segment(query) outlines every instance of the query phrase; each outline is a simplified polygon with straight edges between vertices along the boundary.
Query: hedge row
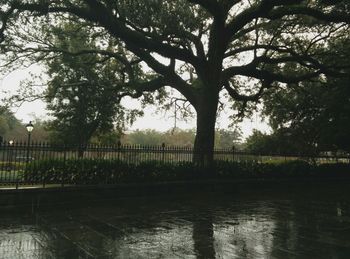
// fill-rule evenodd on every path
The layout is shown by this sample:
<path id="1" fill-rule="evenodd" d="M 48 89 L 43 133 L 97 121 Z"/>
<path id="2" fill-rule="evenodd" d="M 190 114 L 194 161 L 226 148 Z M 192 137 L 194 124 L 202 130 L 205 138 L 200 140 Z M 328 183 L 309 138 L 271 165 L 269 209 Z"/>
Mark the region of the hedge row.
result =
<path id="1" fill-rule="evenodd" d="M 63 183 L 70 184 L 101 184 L 143 182 L 171 181 L 188 180 L 223 179 L 230 178 L 235 179 L 258 178 L 286 178 L 309 177 L 350 177 L 350 164 L 327 164 L 313 165 L 301 160 L 288 161 L 283 163 L 278 164 L 249 162 L 232 162 L 218 161 L 210 168 L 200 168 L 189 162 L 185 162 L 174 164 L 162 163 L 158 161 L 150 161 L 141 163 L 137 165 L 129 164 L 123 162 L 110 160 L 69 160 L 65 161 L 57 160 L 44 160 L 31 163 L 24 174 L 24 180 L 27 182 Z"/>

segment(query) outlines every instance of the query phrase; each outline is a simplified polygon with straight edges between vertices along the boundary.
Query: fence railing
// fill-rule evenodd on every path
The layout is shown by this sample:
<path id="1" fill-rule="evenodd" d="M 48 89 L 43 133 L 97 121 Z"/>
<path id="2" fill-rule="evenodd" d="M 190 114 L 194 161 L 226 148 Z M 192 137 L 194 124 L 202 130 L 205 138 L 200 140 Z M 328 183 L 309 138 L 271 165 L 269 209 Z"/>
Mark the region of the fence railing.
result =
<path id="1" fill-rule="evenodd" d="M 143 162 L 150 161 L 157 161 L 165 163 L 175 164 L 181 162 L 191 162 L 193 158 L 193 147 L 168 146 L 164 144 L 160 145 L 147 146 L 143 145 L 123 145 L 121 144 L 108 146 L 100 145 L 75 146 L 73 145 L 56 145 L 48 143 L 15 143 L 3 142 L 0 146 L 0 185 L 8 185 L 31 184 L 24 179 L 23 175 L 31 170 L 36 170 L 38 164 L 48 160 L 54 160 L 63 162 L 75 160 L 99 160 L 118 161 L 124 164 L 128 164 L 137 165 Z M 323 155 L 322 156 L 293 154 L 254 154 L 242 151 L 232 149 L 214 149 L 214 160 L 238 162 L 247 161 L 252 161 L 264 163 L 284 161 L 300 159 L 305 160 L 312 160 L 319 163 L 330 162 L 339 162 L 350 163 L 349 156 L 345 155 L 341 156 Z"/>

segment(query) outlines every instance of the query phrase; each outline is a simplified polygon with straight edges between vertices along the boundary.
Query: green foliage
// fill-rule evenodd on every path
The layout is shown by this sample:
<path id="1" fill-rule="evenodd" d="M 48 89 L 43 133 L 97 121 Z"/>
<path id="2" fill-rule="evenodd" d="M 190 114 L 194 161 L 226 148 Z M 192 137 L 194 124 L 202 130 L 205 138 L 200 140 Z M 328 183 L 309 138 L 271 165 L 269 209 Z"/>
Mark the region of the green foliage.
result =
<path id="1" fill-rule="evenodd" d="M 168 164 L 157 161 L 151 161 L 143 162 L 137 165 L 127 163 L 115 160 L 94 160 L 82 159 L 80 160 L 47 160 L 37 161 L 30 164 L 25 175 L 25 181 L 36 183 L 59 183 L 63 182 L 67 184 L 107 184 L 116 183 L 139 182 L 167 181 L 176 180 L 181 180 L 193 178 L 197 171 L 191 163 Z"/>
<path id="2" fill-rule="evenodd" d="M 345 177 L 349 174 L 350 170 L 350 168 L 349 164 L 343 163 L 331 163 L 327 164 L 321 164 L 317 166 L 317 174 L 326 177 Z"/>
<path id="3" fill-rule="evenodd" d="M 119 130 L 118 131 L 114 131 L 103 134 L 98 134 L 92 137 L 91 142 L 91 144 L 104 145 L 106 146 L 117 145 L 123 135 Z"/>
<path id="4" fill-rule="evenodd" d="M 313 142 L 307 143 L 307 140 L 300 141 L 300 139 L 297 139 L 295 135 L 292 134 L 293 130 L 288 128 L 284 129 L 275 130 L 272 134 L 265 133 L 259 132 L 261 131 L 254 130 L 252 135 L 247 138 L 245 144 L 247 151 L 256 154 L 263 154 L 296 155 L 303 155 L 312 156 L 316 155 L 316 147 Z"/>
<path id="5" fill-rule="evenodd" d="M 274 88 L 283 83 L 298 82 L 311 79 L 321 80 L 324 73 L 337 72 L 343 67 L 339 61 L 332 62 L 332 55 L 342 55 L 332 45 L 333 41 L 349 34 L 348 26 L 350 14 L 347 1 L 274 1 L 262 0 L 248 1 L 244 0 L 232 1 L 142 0 L 46 1 L 40 0 L 20 1 L 16 0 L 4 1 L 1 11 L 0 45 L 6 64 L 22 64 L 23 59 L 37 62 L 50 60 L 57 52 L 63 61 L 76 65 L 74 71 L 81 73 L 88 71 L 87 75 L 82 77 L 89 83 L 69 98 L 61 98 L 59 102 L 63 108 L 69 104 L 77 104 L 76 96 L 79 100 L 84 96 L 101 95 L 90 88 L 99 85 L 102 90 L 105 85 L 102 78 L 115 68 L 113 64 L 105 70 L 104 65 L 120 60 L 120 56 L 134 58 L 126 61 L 125 69 L 136 72 L 127 73 L 126 77 L 133 97 L 144 95 L 144 100 L 149 104 L 154 100 L 151 93 L 167 86 L 177 90 L 181 94 L 181 98 L 190 103 L 196 112 L 198 126 L 194 150 L 206 149 L 208 154 L 194 158 L 203 164 L 212 163 L 213 155 L 216 115 L 224 96 L 232 100 L 233 106 L 240 109 L 242 115 L 247 108 L 257 108 L 256 104 L 263 95 L 269 95 L 268 89 Z M 87 122 L 80 118 L 74 125 L 77 136 L 70 141 L 86 142 L 98 126 L 87 129 Z M 73 57 L 67 57 L 67 50 L 82 46 L 89 46 L 94 46 L 93 56 L 79 55 L 73 52 Z M 67 67 L 58 63 L 52 66 L 57 70 L 64 71 L 55 83 L 59 84 L 73 75 Z M 93 71 L 84 65 L 93 62 L 97 54 L 102 52 L 110 53 L 100 60 L 99 69 Z M 54 27 L 64 21 L 70 21 L 77 27 L 70 33 L 59 28 L 56 33 Z M 140 86 L 133 77 L 143 69 L 145 73 L 140 77 L 149 84 Z M 78 110 L 90 113 L 94 106 L 82 104 Z M 109 115 L 102 122 L 110 126 Z M 50 104 L 59 112 L 58 107 L 54 102 Z M 102 132 L 106 127 L 99 125 Z M 86 31 L 86 37 L 79 36 Z M 75 64 L 75 57 L 81 66 Z M 61 118 L 69 118 L 69 113 Z M 62 138 L 69 134 L 61 134 Z M 80 128 L 86 129 L 79 133 Z"/>
<path id="6" fill-rule="evenodd" d="M 253 130 L 253 134 L 246 139 L 246 148 L 249 152 L 257 154 L 267 154 L 272 151 L 271 147 L 269 146 L 270 140 L 268 136 L 268 135 L 256 130 Z"/>
<path id="7" fill-rule="evenodd" d="M 303 153 L 315 153 L 321 151 L 330 151 L 343 150 L 350 151 L 350 144 L 349 127 L 350 123 L 348 114 L 350 114 L 350 91 L 348 85 L 348 78 L 332 80 L 331 79 L 324 83 L 305 83 L 293 89 L 287 88 L 277 90 L 268 97 L 265 98 L 265 113 L 269 116 L 274 132 L 271 136 L 265 136 L 266 139 L 279 139 L 280 146 L 284 145 L 290 148 Z"/>
<path id="8" fill-rule="evenodd" d="M 241 136 L 242 138 L 241 132 L 239 129 L 235 129 L 232 131 L 230 130 L 220 129 L 216 131 L 215 138 L 215 147 L 221 149 L 232 149 L 233 145 L 236 149 L 240 149 L 241 143 Z"/>
<path id="9" fill-rule="evenodd" d="M 185 146 L 189 147 L 193 145 L 195 134 L 194 130 L 182 130 L 178 128 L 164 132 L 160 132 L 155 130 L 150 129 L 142 130 L 137 130 L 124 135 L 122 139 L 122 143 L 128 144 L 145 145 L 162 145 L 163 142 L 168 146 L 180 146 L 184 147 Z"/>
<path id="10" fill-rule="evenodd" d="M 330 46 L 326 49 L 320 59 L 328 64 L 341 64 L 343 67 L 340 72 L 344 73 L 340 78 L 333 74 L 329 74 L 316 81 L 308 81 L 297 84 L 288 84 L 287 86 L 269 90 L 269 94 L 264 97 L 264 114 L 269 117 L 270 123 L 274 131 L 270 138 L 277 138 L 287 133 L 289 140 L 288 146 L 305 153 L 316 153 L 322 151 L 334 151 L 341 150 L 350 151 L 350 136 L 348 133 L 350 130 L 350 90 L 348 82 L 350 78 L 349 61 L 348 57 L 350 53 L 349 45 L 350 41 L 349 35 L 339 35 L 339 37 L 330 42 Z M 294 68 L 283 68 L 288 71 L 293 74 Z"/>
<path id="11" fill-rule="evenodd" d="M 63 23 L 49 31 L 54 34 L 54 40 L 57 48 L 61 49 L 63 53 L 51 59 L 47 60 L 47 72 L 50 77 L 46 94 L 47 107 L 54 118 L 49 124 L 49 129 L 53 130 L 51 137 L 54 142 L 83 145 L 88 143 L 93 135 L 102 135 L 108 133 L 114 129 L 116 122 L 117 128 L 120 132 L 128 123 L 134 121 L 135 117 L 143 113 L 134 109 L 129 111 L 120 105 L 120 92 L 124 84 L 121 71 L 123 70 L 122 64 L 118 60 L 110 59 L 104 60 L 101 56 L 96 53 L 89 53 L 82 55 L 74 55 L 70 53 L 95 49 L 98 43 L 95 38 L 90 35 L 91 32 L 89 27 L 85 27 L 72 23 Z"/>
<path id="12" fill-rule="evenodd" d="M 125 0 L 121 1 L 118 1 L 117 7 L 121 16 L 126 18 L 133 24 L 139 28 L 145 28 L 145 30 L 150 36 L 157 37 L 162 37 L 166 40 L 171 41 L 178 46 L 180 46 L 182 42 L 176 42 L 177 34 L 185 32 L 193 32 L 199 30 L 204 30 L 204 25 L 209 16 L 202 8 L 199 8 L 185 0 L 172 1 L 172 0 L 163 1 L 159 0 L 136 0 L 132 1 Z"/>
<path id="13" fill-rule="evenodd" d="M 129 133 L 123 137 L 122 142 L 126 144 L 131 144 L 150 145 L 160 145 L 165 142 L 165 140 L 164 133 L 156 131 L 156 130 L 147 129 L 145 130 L 137 130 Z"/>
<path id="14" fill-rule="evenodd" d="M 154 130 L 149 129 L 143 130 L 137 130 L 124 135 L 121 139 L 122 143 L 128 144 L 153 145 L 160 145 L 164 143 L 168 146 L 193 147 L 194 143 L 195 135 L 195 129 L 184 130 L 177 128 L 173 129 L 165 132 L 161 132 Z M 233 131 L 222 129 L 215 131 L 215 139 L 216 137 L 215 147 L 219 149 L 231 149 L 234 144 L 236 148 L 240 146 L 241 137 L 241 133 L 237 130 Z"/>
<path id="15" fill-rule="evenodd" d="M 16 171 L 23 170 L 25 167 L 25 163 L 20 162 L 16 161 L 17 162 L 5 161 L 0 161 L 0 168 L 6 171 Z"/>
<path id="16" fill-rule="evenodd" d="M 8 108 L 3 108 L 1 113 L 0 114 L 0 135 L 5 139 L 3 140 L 18 139 L 23 139 L 23 136 L 26 136 L 26 131 L 24 127 L 21 123 Z"/>
<path id="17" fill-rule="evenodd" d="M 174 164 L 164 163 L 157 161 L 148 161 L 137 164 L 129 164 L 121 161 L 113 160 L 95 160 L 82 159 L 78 160 L 43 160 L 30 163 L 24 175 L 25 182 L 40 183 L 88 184 L 92 185 L 103 184 L 134 183 L 192 180 L 198 181 L 212 179 L 258 179 L 262 178 L 271 179 L 281 179 L 313 177 L 316 179 L 326 177 L 350 177 L 350 164 L 324 164 L 316 165 L 300 160 L 289 161 L 282 163 L 259 163 L 252 161 L 239 162 L 217 161 L 210 170 L 198 167 L 190 162 L 182 162 Z"/>

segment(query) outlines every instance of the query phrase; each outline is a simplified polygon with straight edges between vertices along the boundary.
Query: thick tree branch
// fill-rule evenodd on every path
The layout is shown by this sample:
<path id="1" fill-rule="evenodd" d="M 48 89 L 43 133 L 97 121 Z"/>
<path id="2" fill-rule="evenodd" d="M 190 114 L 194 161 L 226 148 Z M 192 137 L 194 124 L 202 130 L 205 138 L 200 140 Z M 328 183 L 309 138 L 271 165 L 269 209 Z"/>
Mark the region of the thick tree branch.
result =
<path id="1" fill-rule="evenodd" d="M 128 84 L 125 85 L 126 88 L 131 90 L 131 92 L 128 91 L 123 93 L 118 96 L 121 98 L 127 96 L 129 96 L 133 98 L 138 98 L 142 96 L 144 92 L 153 92 L 160 89 L 165 86 L 167 85 L 167 81 L 162 77 L 158 77 L 154 79 L 147 82 L 141 82 L 143 83 L 136 82 L 132 82 Z"/>
<path id="2" fill-rule="evenodd" d="M 4 39 L 4 32 L 6 28 L 8 21 L 13 13 L 14 9 L 12 8 L 10 8 L 10 9 L 6 11 L 1 11 L 0 9 L 0 21 L 1 25 L 0 30 L 0 44 Z"/>
<path id="3" fill-rule="evenodd" d="M 230 85 L 229 81 L 224 82 L 224 87 L 232 99 L 241 102 L 241 107 L 238 114 L 236 116 L 239 118 L 243 118 L 246 109 L 248 104 L 248 102 L 258 102 L 265 92 L 265 90 L 271 88 L 272 86 L 272 82 L 268 80 L 262 80 L 261 82 L 261 86 L 255 94 L 246 95 L 244 94 L 240 94 L 237 90 L 230 86 Z"/>
<path id="4" fill-rule="evenodd" d="M 235 75 L 239 75 L 244 76 L 251 77 L 262 80 L 266 80 L 270 82 L 275 82 L 273 81 L 284 83 L 295 83 L 316 77 L 323 73 L 321 69 L 310 72 L 300 75 L 285 75 L 278 73 L 271 72 L 267 70 L 259 69 L 252 63 L 244 66 L 234 66 L 227 69 L 223 71 L 222 78 L 223 82 L 225 82 Z"/>
<path id="5" fill-rule="evenodd" d="M 228 81 L 225 82 L 224 87 L 225 89 L 234 100 L 247 102 L 250 101 L 258 101 L 261 96 L 266 88 L 268 88 L 267 85 L 263 84 L 255 94 L 249 95 L 243 95 L 239 93 L 238 92 L 237 90 L 231 87 Z"/>
<path id="6" fill-rule="evenodd" d="M 328 22 L 332 22 L 339 23 L 344 22 L 349 24 L 350 22 L 350 14 L 348 13 L 340 12 L 336 11 L 332 11 L 328 13 L 310 7 L 302 6 L 295 6 L 291 7 L 287 7 L 289 8 L 281 7 L 276 8 L 270 12 L 265 14 L 261 14 L 260 18 L 261 17 L 267 18 L 273 20 L 279 19 L 285 16 L 290 15 L 304 15 L 309 16 L 321 21 Z"/>
<path id="7" fill-rule="evenodd" d="M 276 46 L 264 45 L 258 45 L 256 46 L 249 46 L 239 49 L 234 50 L 229 53 L 230 55 L 238 53 L 245 51 L 259 49 L 272 50 L 286 54 L 282 56 L 273 58 L 266 55 L 255 57 L 252 62 L 244 66 L 236 67 L 231 67 L 223 71 L 224 77 L 227 79 L 227 76 L 234 76 L 238 70 L 242 71 L 247 70 L 254 70 L 259 71 L 257 67 L 260 65 L 271 64 L 277 65 L 280 64 L 284 64 L 289 62 L 293 63 L 297 63 L 304 67 L 311 69 L 317 70 L 321 73 L 336 76 L 342 76 L 342 73 L 338 71 L 348 66 L 337 66 L 331 65 L 327 66 L 323 64 L 319 61 L 310 55 L 304 54 L 299 54 L 289 49 L 281 48 Z"/>
<path id="8" fill-rule="evenodd" d="M 264 14 L 268 14 L 275 6 L 282 5 L 292 5 L 297 4 L 302 2 L 302 0 L 263 0 L 258 4 L 254 4 L 250 7 L 243 11 L 234 18 L 227 26 L 228 31 L 231 37 L 233 36 L 246 25 L 255 19 L 260 17 L 264 17 Z"/>
<path id="9" fill-rule="evenodd" d="M 31 3 L 23 3 L 20 1 L 15 1 L 11 3 L 12 8 L 21 12 L 29 11 L 31 12 L 35 12 L 39 15 L 45 15 L 49 13 L 70 13 L 79 17 L 98 24 L 106 29 L 115 37 L 119 38 L 127 44 L 132 44 L 137 46 L 159 54 L 166 57 L 178 59 L 190 63 L 195 66 L 197 66 L 199 61 L 190 51 L 169 45 L 147 37 L 140 33 L 127 27 L 125 23 L 122 19 L 118 19 L 112 12 L 112 10 L 108 10 L 104 5 L 94 0 L 84 0 L 88 7 L 74 6 L 71 4 L 64 6 L 53 6 L 52 4 L 45 2 L 39 4 Z"/>
<path id="10" fill-rule="evenodd" d="M 129 45 L 128 48 L 134 53 L 147 63 L 155 72 L 162 75 L 167 81 L 169 86 L 174 88 L 187 98 L 192 105 L 195 105 L 196 102 L 195 97 L 190 85 L 185 82 L 181 77 L 176 74 L 174 70 L 175 66 L 174 59 L 172 59 L 169 66 L 164 65 L 157 61 L 151 54 L 136 47 L 132 45 Z"/>
<path id="11" fill-rule="evenodd" d="M 237 55 L 238 54 L 249 51 L 260 50 L 258 49 L 268 50 L 272 50 L 281 53 L 294 54 L 295 52 L 285 46 L 279 46 L 267 44 L 255 44 L 257 45 L 253 45 L 245 46 L 241 47 L 230 50 L 229 51 L 225 53 L 225 58 Z"/>
<path id="12" fill-rule="evenodd" d="M 224 14 L 223 11 L 222 7 L 217 1 L 209 0 L 186 0 L 191 3 L 200 5 L 202 7 L 215 17 L 217 19 L 223 19 Z"/>
<path id="13" fill-rule="evenodd" d="M 190 63 L 195 66 L 197 66 L 199 61 L 190 51 L 176 47 L 160 42 L 155 39 L 146 37 L 140 33 L 136 31 L 132 30 L 125 25 L 125 20 L 116 18 L 111 11 L 97 1 L 93 0 L 83 0 L 88 4 L 90 8 L 90 12 L 89 13 L 93 20 L 91 20 L 95 22 L 107 29 L 111 34 L 124 41 L 127 45 L 130 44 L 146 49 L 152 52 L 155 52 L 165 57 L 177 59 Z M 84 18 L 89 18 L 87 17 L 81 17 Z"/>

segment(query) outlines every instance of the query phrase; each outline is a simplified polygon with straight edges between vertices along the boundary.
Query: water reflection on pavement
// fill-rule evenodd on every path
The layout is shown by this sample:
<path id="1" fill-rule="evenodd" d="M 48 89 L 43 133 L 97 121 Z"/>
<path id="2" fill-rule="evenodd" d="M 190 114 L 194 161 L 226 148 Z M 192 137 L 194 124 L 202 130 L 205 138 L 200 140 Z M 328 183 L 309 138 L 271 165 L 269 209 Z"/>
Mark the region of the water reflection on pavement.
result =
<path id="1" fill-rule="evenodd" d="M 54 209 L 39 210 L 34 213 L 28 212 L 0 214 L 0 258 L 148 258 L 350 258 L 350 197 L 347 195 L 331 197 L 327 194 L 321 197 L 305 197 L 301 194 L 288 197 L 254 195 L 249 197 L 230 195 L 202 195 L 177 197 L 173 196 L 140 198 L 117 199 L 81 206 L 58 207 Z"/>

